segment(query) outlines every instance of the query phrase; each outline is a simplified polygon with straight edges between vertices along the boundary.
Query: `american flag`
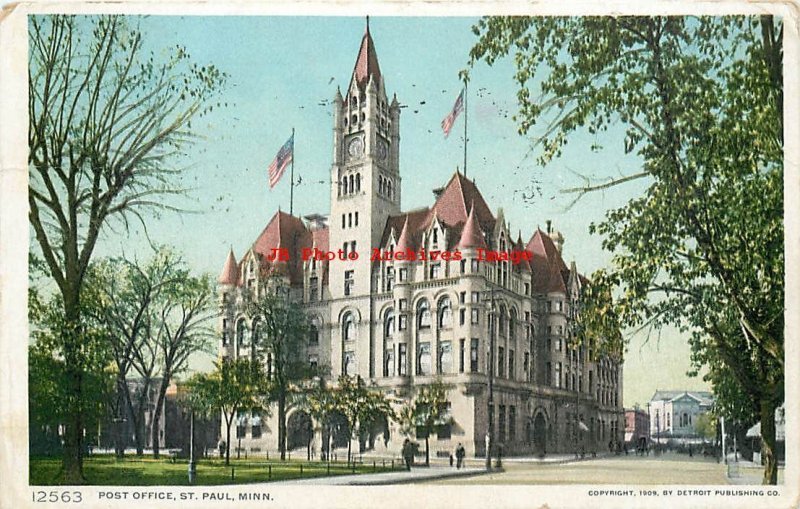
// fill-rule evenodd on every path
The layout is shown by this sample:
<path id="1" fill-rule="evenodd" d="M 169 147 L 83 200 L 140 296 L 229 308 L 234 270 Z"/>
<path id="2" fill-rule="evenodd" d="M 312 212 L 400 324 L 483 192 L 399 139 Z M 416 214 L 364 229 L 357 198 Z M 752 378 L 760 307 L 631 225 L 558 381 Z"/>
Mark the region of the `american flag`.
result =
<path id="1" fill-rule="evenodd" d="M 283 174 L 287 166 L 292 162 L 293 156 L 293 152 L 294 134 L 291 136 L 278 152 L 275 158 L 270 165 L 268 169 L 269 177 L 269 183 L 271 189 L 276 185 Z"/>
<path id="2" fill-rule="evenodd" d="M 442 121 L 441 126 L 444 132 L 446 138 L 449 134 L 449 133 L 459 114 L 463 111 L 464 101 L 464 91 L 463 88 L 455 103 L 451 111 Z"/>

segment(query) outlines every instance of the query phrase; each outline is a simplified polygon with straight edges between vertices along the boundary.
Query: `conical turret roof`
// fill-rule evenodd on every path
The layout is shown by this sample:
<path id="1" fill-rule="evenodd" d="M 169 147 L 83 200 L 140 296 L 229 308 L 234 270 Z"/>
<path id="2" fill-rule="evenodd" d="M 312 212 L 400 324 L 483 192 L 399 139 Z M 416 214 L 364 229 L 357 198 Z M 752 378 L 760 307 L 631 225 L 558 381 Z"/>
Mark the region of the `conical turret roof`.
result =
<path id="1" fill-rule="evenodd" d="M 218 280 L 219 284 L 226 284 L 233 285 L 237 284 L 239 277 L 239 272 L 237 263 L 232 247 L 227 257 L 223 268 Z"/>
<path id="2" fill-rule="evenodd" d="M 462 231 L 461 237 L 458 244 L 458 248 L 462 249 L 469 248 L 487 248 L 486 243 L 480 227 L 475 217 L 475 209 L 474 202 L 470 208 L 469 214 Z"/>

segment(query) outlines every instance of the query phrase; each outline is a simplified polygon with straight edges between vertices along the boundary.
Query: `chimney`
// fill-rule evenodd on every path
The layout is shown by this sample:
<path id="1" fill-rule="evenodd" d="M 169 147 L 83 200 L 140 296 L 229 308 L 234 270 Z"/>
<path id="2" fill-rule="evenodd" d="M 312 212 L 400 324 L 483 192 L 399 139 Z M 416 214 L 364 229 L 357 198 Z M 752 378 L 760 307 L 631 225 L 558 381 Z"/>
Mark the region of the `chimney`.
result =
<path id="1" fill-rule="evenodd" d="M 550 235 L 552 231 L 551 224 L 552 223 L 550 219 L 549 219 L 547 220 L 546 221 L 546 232 L 549 236 Z"/>

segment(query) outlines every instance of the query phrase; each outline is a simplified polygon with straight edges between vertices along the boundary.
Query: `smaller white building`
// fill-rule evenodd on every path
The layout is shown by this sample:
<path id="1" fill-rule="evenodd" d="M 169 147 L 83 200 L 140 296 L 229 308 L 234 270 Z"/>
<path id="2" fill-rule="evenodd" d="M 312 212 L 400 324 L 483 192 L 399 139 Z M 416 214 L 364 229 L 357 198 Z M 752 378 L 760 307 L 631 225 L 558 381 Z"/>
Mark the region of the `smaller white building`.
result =
<path id="1" fill-rule="evenodd" d="M 676 438 L 674 439 L 691 439 L 700 437 L 695 428 L 699 416 L 710 411 L 714 403 L 714 397 L 711 392 L 705 391 L 657 390 L 648 404 L 650 419 L 650 435 L 653 440 Z"/>

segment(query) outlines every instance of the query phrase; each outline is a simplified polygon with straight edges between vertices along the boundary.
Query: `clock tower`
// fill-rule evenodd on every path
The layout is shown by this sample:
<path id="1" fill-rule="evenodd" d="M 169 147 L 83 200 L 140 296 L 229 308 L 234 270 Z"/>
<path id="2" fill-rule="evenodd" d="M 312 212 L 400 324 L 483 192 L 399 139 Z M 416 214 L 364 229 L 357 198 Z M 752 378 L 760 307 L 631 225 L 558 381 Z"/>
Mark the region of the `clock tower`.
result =
<path id="1" fill-rule="evenodd" d="M 335 298 L 369 295 L 371 289 L 371 269 L 370 256 L 373 247 L 378 249 L 388 216 L 400 214 L 401 182 L 399 171 L 399 104 L 395 96 L 389 103 L 367 19 L 367 23 L 349 85 L 344 96 L 338 89 L 333 104 L 334 111 L 333 162 L 331 172 L 331 207 L 329 248 L 334 251 L 340 249 L 349 253 L 355 251 L 359 256 L 358 260 L 330 264 L 329 281 L 331 296 Z"/>

